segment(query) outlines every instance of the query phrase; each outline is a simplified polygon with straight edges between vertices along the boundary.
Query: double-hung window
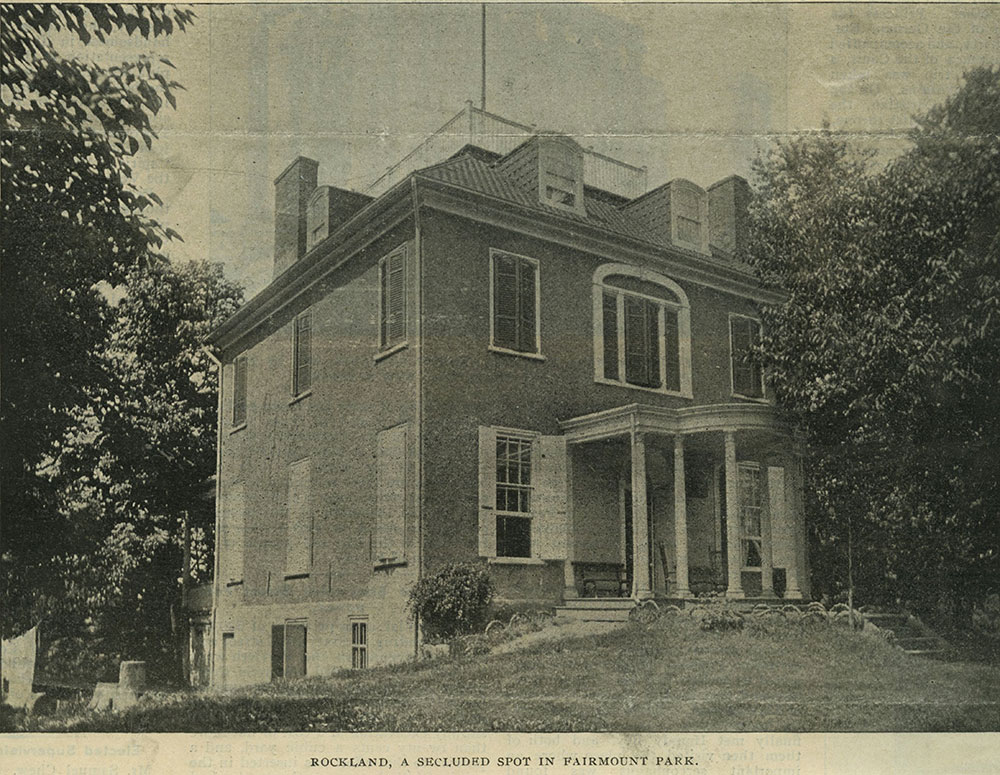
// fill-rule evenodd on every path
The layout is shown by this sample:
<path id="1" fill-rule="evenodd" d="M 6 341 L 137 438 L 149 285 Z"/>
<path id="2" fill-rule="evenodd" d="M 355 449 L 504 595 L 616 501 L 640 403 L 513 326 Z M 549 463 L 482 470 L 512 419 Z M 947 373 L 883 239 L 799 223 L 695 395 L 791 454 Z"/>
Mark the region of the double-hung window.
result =
<path id="1" fill-rule="evenodd" d="M 351 665 L 353 669 L 364 669 L 368 667 L 367 636 L 367 619 L 351 619 Z"/>
<path id="2" fill-rule="evenodd" d="M 238 428 L 246 424 L 247 398 L 247 373 L 248 363 L 246 353 L 236 357 L 234 361 L 233 411 L 232 416 L 232 427 Z"/>
<path id="3" fill-rule="evenodd" d="M 532 469 L 532 439 L 498 434 L 496 438 L 496 557 L 531 557 Z"/>
<path id="4" fill-rule="evenodd" d="M 311 387 L 311 333 L 312 329 L 311 312 L 307 311 L 300 314 L 294 319 L 293 338 L 292 391 L 293 398 L 307 393 Z"/>
<path id="5" fill-rule="evenodd" d="M 749 568 L 759 568 L 762 564 L 762 532 L 764 501 L 764 488 L 762 478 L 762 468 L 754 463 L 740 463 L 737 470 L 738 478 L 739 519 L 741 536 L 741 553 L 743 566 Z"/>
<path id="6" fill-rule="evenodd" d="M 496 349 L 527 355 L 540 355 L 539 306 L 540 295 L 539 284 L 539 266 L 537 260 L 497 250 L 491 250 L 491 346 Z"/>
<path id="7" fill-rule="evenodd" d="M 675 393 L 690 394 L 689 362 L 690 354 L 688 311 L 685 298 L 666 285 L 643 278 L 641 271 L 634 274 L 607 274 L 595 283 L 595 339 L 595 356 L 598 360 L 597 381 Z"/>
<path id="8" fill-rule="evenodd" d="M 384 351 L 406 342 L 406 310 L 405 287 L 406 255 L 405 246 L 401 246 L 379 261 L 380 289 L 379 299 L 380 311 L 379 348 Z"/>
<path id="9" fill-rule="evenodd" d="M 753 318 L 732 314 L 730 318 L 730 331 L 732 390 L 734 395 L 751 398 L 762 398 L 764 394 L 763 376 L 761 367 L 756 360 L 754 351 L 759 346 L 761 329 L 760 322 Z"/>

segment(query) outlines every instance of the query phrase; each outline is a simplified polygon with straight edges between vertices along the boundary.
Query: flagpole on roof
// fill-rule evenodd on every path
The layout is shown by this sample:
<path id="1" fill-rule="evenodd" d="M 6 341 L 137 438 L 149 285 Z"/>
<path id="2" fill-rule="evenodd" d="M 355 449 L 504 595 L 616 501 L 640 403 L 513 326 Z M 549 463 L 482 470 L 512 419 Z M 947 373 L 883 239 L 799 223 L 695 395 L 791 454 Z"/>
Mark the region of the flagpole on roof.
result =
<path id="1" fill-rule="evenodd" d="M 481 105 L 481 110 L 485 112 L 486 108 L 486 2 L 481 4 Z"/>

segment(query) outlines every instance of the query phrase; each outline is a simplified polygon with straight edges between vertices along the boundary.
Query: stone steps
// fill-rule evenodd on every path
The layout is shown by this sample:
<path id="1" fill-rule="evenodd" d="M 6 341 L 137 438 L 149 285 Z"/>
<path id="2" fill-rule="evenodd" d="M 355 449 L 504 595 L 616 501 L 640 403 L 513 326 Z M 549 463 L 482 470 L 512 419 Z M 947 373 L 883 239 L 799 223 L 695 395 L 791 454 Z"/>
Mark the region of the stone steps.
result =
<path id="1" fill-rule="evenodd" d="M 869 622 L 880 629 L 890 631 L 894 634 L 893 643 L 906 653 L 914 655 L 931 656 L 942 656 L 948 648 L 947 642 L 928 627 L 917 617 L 904 611 L 894 612 L 862 612 L 862 616 Z"/>

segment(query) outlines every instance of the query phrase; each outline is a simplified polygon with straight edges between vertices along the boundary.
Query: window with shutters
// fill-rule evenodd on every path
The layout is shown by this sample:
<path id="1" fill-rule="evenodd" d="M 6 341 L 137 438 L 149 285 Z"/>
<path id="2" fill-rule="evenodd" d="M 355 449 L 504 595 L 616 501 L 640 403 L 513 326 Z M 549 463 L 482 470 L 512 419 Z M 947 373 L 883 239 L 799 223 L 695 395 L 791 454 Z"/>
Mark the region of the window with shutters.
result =
<path id="1" fill-rule="evenodd" d="M 480 495 L 479 554 L 493 562 L 535 563 L 566 558 L 567 512 L 567 463 L 566 440 L 564 436 L 546 436 L 528 431 L 480 426 L 479 431 L 479 491 Z"/>
<path id="2" fill-rule="evenodd" d="M 309 575 L 312 563 L 313 527 L 311 500 L 311 461 L 307 458 L 291 464 L 289 468 L 287 506 L 286 555 L 285 578 Z"/>
<path id="3" fill-rule="evenodd" d="M 248 365 L 247 355 L 243 354 L 235 357 L 234 364 L 233 405 L 232 420 L 232 427 L 237 428 L 246 425 L 247 409 L 247 387 Z"/>
<path id="4" fill-rule="evenodd" d="M 757 320 L 743 315 L 730 314 L 730 336 L 732 387 L 733 395 L 740 397 L 762 399 L 764 394 L 763 372 L 756 358 L 755 351 L 760 342 L 761 323 Z"/>
<path id="5" fill-rule="evenodd" d="M 397 564 L 404 562 L 407 452 L 406 447 L 407 425 L 403 424 L 393 428 L 381 431 L 377 434 L 376 475 L 376 525 L 374 545 L 375 554 L 374 559 L 376 565 Z"/>
<path id="6" fill-rule="evenodd" d="M 491 285 L 491 349 L 533 357 L 540 357 L 540 337 L 539 314 L 540 297 L 538 260 L 498 250 L 490 249 Z"/>
<path id="7" fill-rule="evenodd" d="M 407 337 L 406 324 L 406 302 L 405 293 L 406 253 L 405 246 L 401 246 L 380 260 L 379 267 L 380 288 L 379 299 L 379 348 L 383 351 L 396 347 L 406 342 Z"/>
<path id="8" fill-rule="evenodd" d="M 292 393 L 294 398 L 308 394 L 311 388 L 311 336 L 312 326 L 311 311 L 305 311 L 294 318 L 293 333 Z"/>
<path id="9" fill-rule="evenodd" d="M 600 382 L 687 396 L 691 395 L 690 370 L 690 318 L 686 297 L 680 287 L 666 278 L 638 268 L 621 265 L 606 265 L 595 274 L 594 293 L 595 379 Z"/>
<path id="10" fill-rule="evenodd" d="M 368 667 L 367 638 L 367 618 L 355 618 L 351 620 L 351 665 L 353 669 L 364 669 Z"/>
<path id="11" fill-rule="evenodd" d="M 744 567 L 755 569 L 761 567 L 762 528 L 764 503 L 764 488 L 762 478 L 762 468 L 755 463 L 738 463 L 738 496 L 741 539 L 742 561 Z"/>
<path id="12" fill-rule="evenodd" d="M 223 578 L 227 584 L 242 583 L 244 572 L 245 521 L 245 487 L 241 481 L 231 485 L 225 494 L 223 512 L 221 566 Z"/>

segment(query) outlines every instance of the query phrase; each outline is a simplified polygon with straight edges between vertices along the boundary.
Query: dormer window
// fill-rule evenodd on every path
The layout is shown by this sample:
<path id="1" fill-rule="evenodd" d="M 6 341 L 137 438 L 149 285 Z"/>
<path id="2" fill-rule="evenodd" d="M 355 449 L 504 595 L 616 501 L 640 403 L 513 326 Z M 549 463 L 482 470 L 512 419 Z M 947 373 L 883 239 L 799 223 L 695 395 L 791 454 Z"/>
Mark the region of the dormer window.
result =
<path id="1" fill-rule="evenodd" d="M 539 140 L 539 195 L 541 203 L 584 214 L 583 191 L 583 155 L 582 150 L 575 141 L 567 137 L 557 136 L 541 136 Z"/>
<path id="2" fill-rule="evenodd" d="M 673 243 L 705 253 L 709 252 L 708 243 L 708 202 L 707 193 L 697 185 L 685 180 L 675 180 L 670 183 L 671 236 Z"/>
<path id="3" fill-rule="evenodd" d="M 307 211 L 307 251 L 311 249 L 329 236 L 329 187 L 324 186 L 317 189 L 310 198 Z"/>

